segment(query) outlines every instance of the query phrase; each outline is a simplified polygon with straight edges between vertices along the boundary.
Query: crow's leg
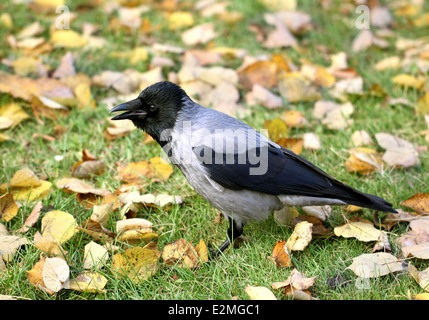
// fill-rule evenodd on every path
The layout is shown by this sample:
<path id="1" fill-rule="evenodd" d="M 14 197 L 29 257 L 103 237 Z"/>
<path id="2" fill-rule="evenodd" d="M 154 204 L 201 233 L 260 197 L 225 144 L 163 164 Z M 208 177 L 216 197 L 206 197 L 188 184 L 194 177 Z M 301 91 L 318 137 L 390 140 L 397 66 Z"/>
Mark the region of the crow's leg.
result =
<path id="1" fill-rule="evenodd" d="M 211 250 L 210 253 L 210 258 L 213 259 L 215 258 L 226 249 L 234 242 L 234 240 L 238 238 L 243 232 L 243 228 L 242 226 L 238 226 L 233 219 L 233 218 L 229 217 L 228 220 L 229 220 L 228 237 L 218 249 L 219 250 Z"/>

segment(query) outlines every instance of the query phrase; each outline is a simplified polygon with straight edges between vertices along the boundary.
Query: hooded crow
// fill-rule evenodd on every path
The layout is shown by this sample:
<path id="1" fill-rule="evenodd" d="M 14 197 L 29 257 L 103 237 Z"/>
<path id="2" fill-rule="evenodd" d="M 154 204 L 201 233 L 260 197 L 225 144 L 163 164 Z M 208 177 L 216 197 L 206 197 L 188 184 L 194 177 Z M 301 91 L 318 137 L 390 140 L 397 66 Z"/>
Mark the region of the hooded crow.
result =
<path id="1" fill-rule="evenodd" d="M 110 112 L 126 111 L 115 116 L 112 120 L 131 119 L 135 126 L 143 130 L 153 137 L 164 150 L 170 161 L 180 169 L 194 190 L 220 211 L 229 221 L 228 237 L 215 254 L 224 251 L 243 231 L 243 226 L 249 222 L 266 219 L 272 211 L 279 210 L 285 206 L 344 205 L 350 204 L 381 211 L 396 213 L 391 204 L 380 197 L 361 192 L 335 179 L 307 160 L 273 142 L 253 128 L 234 118 L 218 111 L 204 107 L 191 100 L 184 90 L 174 83 L 163 81 L 154 84 L 143 90 L 137 98 L 112 108 Z"/>

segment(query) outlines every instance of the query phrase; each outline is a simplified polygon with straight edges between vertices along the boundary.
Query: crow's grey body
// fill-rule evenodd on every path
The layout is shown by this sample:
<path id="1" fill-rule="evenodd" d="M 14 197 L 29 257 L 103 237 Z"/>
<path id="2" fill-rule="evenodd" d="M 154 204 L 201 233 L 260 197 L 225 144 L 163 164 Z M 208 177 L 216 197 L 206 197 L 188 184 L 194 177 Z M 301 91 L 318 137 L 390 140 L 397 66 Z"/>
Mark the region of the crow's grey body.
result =
<path id="1" fill-rule="evenodd" d="M 345 205 L 346 202 L 336 199 L 296 195 L 274 195 L 245 189 L 237 190 L 232 190 L 224 187 L 210 177 L 210 172 L 201 163 L 192 148 L 213 144 L 211 137 L 222 135 L 222 138 L 229 139 L 228 133 L 232 133 L 227 129 L 234 128 L 236 133 L 241 128 L 246 136 L 257 137 L 275 148 L 282 149 L 278 145 L 272 142 L 253 128 L 234 118 L 212 109 L 205 108 L 192 101 L 188 100 L 177 115 L 176 122 L 170 135 L 171 139 L 170 143 L 164 146 L 166 153 L 171 155 L 170 160 L 178 166 L 194 189 L 198 193 L 227 217 L 233 218 L 238 227 L 253 221 L 266 219 L 273 210 L 279 210 L 285 206 L 333 205 Z"/>

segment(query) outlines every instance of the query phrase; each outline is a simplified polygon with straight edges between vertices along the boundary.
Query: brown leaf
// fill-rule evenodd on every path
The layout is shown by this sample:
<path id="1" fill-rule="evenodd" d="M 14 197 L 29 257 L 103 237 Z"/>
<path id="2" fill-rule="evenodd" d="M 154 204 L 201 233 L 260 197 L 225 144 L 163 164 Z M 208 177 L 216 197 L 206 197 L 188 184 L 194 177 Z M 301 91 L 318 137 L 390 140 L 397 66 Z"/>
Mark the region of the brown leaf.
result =
<path id="1" fill-rule="evenodd" d="M 9 221 L 14 217 L 15 217 L 18 212 L 18 207 L 15 202 L 12 193 L 8 193 L 0 197 L 0 219 L 5 221 Z"/>
<path id="2" fill-rule="evenodd" d="M 292 266 L 288 250 L 286 246 L 286 240 L 277 241 L 273 249 L 272 256 L 273 259 L 275 263 L 278 267 L 288 267 Z"/>
<path id="3" fill-rule="evenodd" d="M 429 214 L 429 193 L 417 193 L 400 204 L 404 206 L 410 208 L 414 210 L 420 214 Z"/>
<path id="4" fill-rule="evenodd" d="M 33 207 L 32 211 L 25 221 L 23 225 L 18 231 L 19 232 L 27 232 L 30 228 L 31 227 L 35 225 L 38 220 L 43 206 L 41 201 L 38 201 L 34 207 Z"/>
<path id="5" fill-rule="evenodd" d="M 196 250 L 192 244 L 183 239 L 179 239 L 172 243 L 166 245 L 162 251 L 161 256 L 164 262 L 169 265 L 176 265 L 182 267 L 186 267 L 190 269 L 197 267 L 199 260 L 198 254 Z"/>

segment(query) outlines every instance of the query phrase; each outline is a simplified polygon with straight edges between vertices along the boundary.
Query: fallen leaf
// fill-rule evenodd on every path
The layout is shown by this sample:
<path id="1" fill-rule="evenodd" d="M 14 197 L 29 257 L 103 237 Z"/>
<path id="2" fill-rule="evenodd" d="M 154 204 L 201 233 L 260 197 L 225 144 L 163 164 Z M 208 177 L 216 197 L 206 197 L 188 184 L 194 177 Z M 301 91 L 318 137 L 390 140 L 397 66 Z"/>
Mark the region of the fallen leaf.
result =
<path id="1" fill-rule="evenodd" d="M 32 211 L 28 217 L 26 219 L 23 225 L 18 231 L 19 232 L 26 232 L 31 229 L 29 228 L 35 225 L 38 220 L 43 206 L 41 201 L 38 201 L 34 207 L 33 207 Z"/>
<path id="2" fill-rule="evenodd" d="M 77 32 L 73 30 L 55 30 L 55 31 L 51 33 L 51 36 L 50 41 L 55 47 L 72 48 L 76 48 L 81 47 L 85 45 L 87 41 L 87 39 Z"/>
<path id="3" fill-rule="evenodd" d="M 105 242 L 109 242 L 113 240 L 116 236 L 116 234 L 110 230 L 106 228 L 98 222 L 91 219 L 87 219 L 89 220 L 84 221 L 81 226 L 77 226 L 78 231 L 82 231 L 99 241 Z"/>
<path id="4" fill-rule="evenodd" d="M 404 270 L 402 263 L 396 257 L 389 253 L 379 252 L 380 253 L 363 254 L 353 259 L 353 263 L 345 269 L 351 269 L 358 277 L 365 278 L 373 278 Z"/>
<path id="5" fill-rule="evenodd" d="M 109 258 L 109 254 L 107 250 L 102 246 L 93 241 L 92 241 L 85 245 L 84 252 L 84 256 L 83 267 L 86 269 L 99 268 L 103 266 L 107 261 Z"/>
<path id="6" fill-rule="evenodd" d="M 312 224 L 312 235 L 318 236 L 323 235 L 325 235 L 332 232 L 332 230 L 324 226 L 322 220 L 319 218 L 315 216 L 309 215 L 300 215 L 294 219 L 294 224 L 296 224 L 302 221 L 306 221 Z"/>
<path id="7" fill-rule="evenodd" d="M 251 106 L 256 105 L 261 105 L 269 109 L 276 109 L 280 108 L 283 104 L 282 98 L 260 85 L 256 83 L 252 86 L 252 91 L 246 94 L 245 99 L 247 104 Z"/>
<path id="8" fill-rule="evenodd" d="M 104 288 L 108 281 L 103 275 L 98 272 L 94 271 L 84 271 L 75 275 L 75 277 L 71 278 L 69 281 L 67 288 L 68 289 L 84 292 L 95 293 L 99 292 L 104 293 Z"/>
<path id="9" fill-rule="evenodd" d="M 297 110 L 287 110 L 281 114 L 281 118 L 285 121 L 286 125 L 291 128 L 303 128 L 309 125 L 309 122 L 301 112 Z"/>
<path id="10" fill-rule="evenodd" d="M 405 140 L 387 133 L 376 133 L 375 136 L 377 141 L 380 146 L 386 150 L 382 158 L 382 160 L 388 164 L 393 167 L 399 167 L 408 168 L 419 164 L 418 153 L 414 145 L 409 142 Z"/>
<path id="11" fill-rule="evenodd" d="M 18 207 L 14 200 L 13 195 L 9 193 L 6 194 L 0 197 L 0 219 L 5 221 L 9 221 L 14 217 L 15 217 L 18 212 Z"/>
<path id="12" fill-rule="evenodd" d="M 306 277 L 300 273 L 297 269 L 293 269 L 288 278 L 288 279 L 282 282 L 278 282 L 274 283 L 271 285 L 273 289 L 277 289 L 289 286 L 296 290 L 306 290 L 311 287 L 314 283 L 316 276 L 310 278 Z"/>
<path id="13" fill-rule="evenodd" d="M 351 154 L 349 158 L 345 161 L 345 165 L 348 172 L 352 172 L 359 173 L 364 175 L 368 175 L 376 171 L 383 171 L 383 166 L 382 155 L 376 151 L 376 150 L 364 147 L 359 147 L 357 148 L 353 148 L 349 150 Z"/>
<path id="14" fill-rule="evenodd" d="M 301 152 L 303 147 L 303 143 L 304 143 L 303 139 L 295 138 L 281 138 L 275 141 L 278 145 L 290 150 L 295 153 L 299 155 Z"/>
<path id="15" fill-rule="evenodd" d="M 0 236 L 0 256 L 5 262 L 12 261 L 13 258 L 16 253 L 17 250 L 23 245 L 29 244 L 29 241 L 25 238 L 19 236 L 11 235 L 3 235 L 5 236 Z"/>
<path id="16" fill-rule="evenodd" d="M 373 142 L 369 134 L 364 130 L 358 130 L 353 133 L 351 139 L 352 137 L 352 141 L 355 147 L 359 147 L 363 145 L 372 145 L 373 143 Z"/>
<path id="17" fill-rule="evenodd" d="M 310 223 L 306 221 L 302 221 L 295 225 L 294 231 L 293 232 L 286 242 L 286 246 L 288 250 L 288 252 L 295 251 L 300 251 L 304 250 L 307 245 L 308 245 L 312 238 L 312 223 Z"/>
<path id="18" fill-rule="evenodd" d="M 70 273 L 70 269 L 67 263 L 64 259 L 56 257 L 51 258 L 47 258 L 44 262 L 42 273 L 43 282 L 45 287 L 54 292 L 57 292 L 64 288 L 65 283 L 69 280 Z"/>
<path id="19" fill-rule="evenodd" d="M 175 30 L 192 26 L 194 24 L 194 20 L 193 17 L 191 13 L 186 11 L 178 11 L 174 12 L 168 16 L 168 21 L 170 30 Z"/>
<path id="20" fill-rule="evenodd" d="M 185 267 L 191 269 L 197 267 L 199 262 L 199 258 L 197 252 L 192 244 L 183 239 L 179 239 L 172 243 L 166 245 L 161 252 L 161 256 L 164 262 L 169 265 L 176 265 L 180 267 Z"/>
<path id="21" fill-rule="evenodd" d="M 126 277 L 136 283 L 143 281 L 155 274 L 158 269 L 158 262 L 160 254 L 156 244 L 151 243 L 143 247 L 136 247 L 128 249 L 123 252 L 115 254 L 113 257 L 111 267 L 112 272 L 122 278 Z"/>
<path id="22" fill-rule="evenodd" d="M 204 44 L 212 40 L 217 37 L 217 33 L 215 32 L 214 23 L 204 23 L 206 24 L 201 24 L 191 28 L 183 32 L 181 38 L 184 43 L 189 46 L 200 44 Z"/>
<path id="23" fill-rule="evenodd" d="M 303 145 L 305 149 L 308 149 L 317 150 L 321 148 L 321 143 L 318 135 L 314 133 L 304 133 L 303 138 Z"/>
<path id="24" fill-rule="evenodd" d="M 397 75 L 392 79 L 393 83 L 403 86 L 417 88 L 415 89 L 420 89 L 424 86 L 425 80 L 424 78 L 419 78 L 406 74 L 400 74 L 398 75 Z"/>
<path id="25" fill-rule="evenodd" d="M 315 103 L 313 114 L 316 118 L 322 120 L 322 123 L 326 125 L 330 129 L 342 130 L 346 127 L 353 123 L 353 120 L 349 118 L 354 111 L 353 105 L 349 102 L 342 104 L 338 104 L 334 102 L 320 100 Z"/>
<path id="26" fill-rule="evenodd" d="M 404 206 L 412 209 L 420 214 L 429 214 L 429 193 L 417 193 L 400 204 Z"/>
<path id="27" fill-rule="evenodd" d="M 30 283 L 34 286 L 43 290 L 49 294 L 51 294 L 51 295 L 55 293 L 53 290 L 46 288 L 43 279 L 43 274 L 42 276 L 44 265 L 46 258 L 41 258 L 33 267 L 30 271 L 27 272 L 27 278 Z"/>
<path id="28" fill-rule="evenodd" d="M 165 181 L 166 180 L 170 177 L 173 172 L 173 167 L 165 160 L 160 157 L 154 157 L 149 160 L 149 166 L 151 173 L 151 178 L 153 179 L 157 179 L 161 181 Z"/>
<path id="29" fill-rule="evenodd" d="M 288 250 L 286 244 L 286 240 L 277 241 L 273 249 L 272 256 L 273 259 L 275 263 L 278 267 L 288 267 L 292 266 Z"/>
<path id="30" fill-rule="evenodd" d="M 78 232 L 77 225 L 76 221 L 72 215 L 66 212 L 58 210 L 48 212 L 42 219 L 41 222 L 41 232 L 43 236 L 48 235 L 52 236 L 59 244 L 61 244 L 69 240 L 74 234 Z"/>
<path id="31" fill-rule="evenodd" d="M 266 287 L 260 286 L 253 286 L 247 285 L 245 289 L 246 294 L 248 295 L 251 300 L 277 300 L 277 299 L 271 290 Z"/>
<path id="32" fill-rule="evenodd" d="M 372 241 L 380 241 L 382 238 L 382 232 L 374 227 L 371 221 L 361 218 L 356 218 L 348 220 L 345 224 L 334 228 L 334 234 L 337 236 L 341 236 L 346 238 L 350 238 L 350 237 L 358 239 L 358 240 L 367 242 Z"/>
<path id="33" fill-rule="evenodd" d="M 279 91 L 281 95 L 284 99 L 290 103 L 301 102 L 309 102 L 319 100 L 321 97 L 321 95 L 317 88 L 309 81 L 299 72 L 290 72 L 284 74 L 279 78 L 278 83 Z"/>
<path id="34" fill-rule="evenodd" d="M 61 246 L 56 239 L 55 239 L 50 235 L 44 235 L 44 236 L 39 233 L 36 233 L 35 237 L 34 242 L 35 247 L 43 252 L 49 256 L 53 256 L 60 257 L 64 256 L 66 252 Z"/>
<path id="35" fill-rule="evenodd" d="M 288 129 L 286 124 L 283 119 L 278 118 L 276 118 L 272 120 L 265 120 L 264 124 L 264 128 L 268 130 L 268 134 L 269 138 L 273 141 L 278 141 L 280 138 L 287 137 Z"/>

